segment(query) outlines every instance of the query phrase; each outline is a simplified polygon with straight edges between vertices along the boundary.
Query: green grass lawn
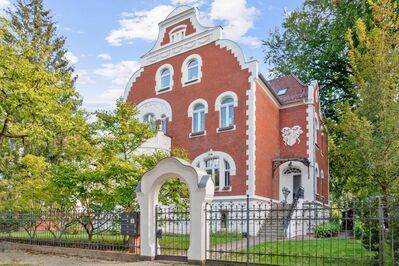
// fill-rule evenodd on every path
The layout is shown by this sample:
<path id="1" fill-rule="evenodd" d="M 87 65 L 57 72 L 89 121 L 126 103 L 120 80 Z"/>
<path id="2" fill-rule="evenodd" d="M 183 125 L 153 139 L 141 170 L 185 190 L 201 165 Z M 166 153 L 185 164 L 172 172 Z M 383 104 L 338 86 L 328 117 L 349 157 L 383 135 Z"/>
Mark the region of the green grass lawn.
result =
<path id="1" fill-rule="evenodd" d="M 319 239 L 315 240 L 306 240 L 278 241 L 260 244 L 252 246 L 249 250 L 250 254 L 250 262 L 255 263 L 283 265 L 364 265 L 368 265 L 372 264 L 374 253 L 370 252 L 361 245 L 360 241 L 352 239 Z M 221 259 L 225 260 L 242 261 L 246 261 L 245 249 L 236 254 L 225 256 Z"/>

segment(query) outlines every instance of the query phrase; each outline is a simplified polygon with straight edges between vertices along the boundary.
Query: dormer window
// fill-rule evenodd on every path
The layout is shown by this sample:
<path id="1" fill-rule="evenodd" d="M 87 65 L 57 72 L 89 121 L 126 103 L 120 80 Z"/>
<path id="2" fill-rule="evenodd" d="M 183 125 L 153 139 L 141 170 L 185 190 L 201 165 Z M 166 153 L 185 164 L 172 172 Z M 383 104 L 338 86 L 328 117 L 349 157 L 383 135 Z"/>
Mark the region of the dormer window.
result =
<path id="1" fill-rule="evenodd" d="M 288 88 L 284 88 L 280 89 L 277 93 L 278 96 L 282 96 L 286 94 L 288 90 Z"/>
<path id="2" fill-rule="evenodd" d="M 171 30 L 171 33 L 169 35 L 170 41 L 171 43 L 175 43 L 184 39 L 185 38 L 186 30 L 186 25 L 181 25 Z"/>

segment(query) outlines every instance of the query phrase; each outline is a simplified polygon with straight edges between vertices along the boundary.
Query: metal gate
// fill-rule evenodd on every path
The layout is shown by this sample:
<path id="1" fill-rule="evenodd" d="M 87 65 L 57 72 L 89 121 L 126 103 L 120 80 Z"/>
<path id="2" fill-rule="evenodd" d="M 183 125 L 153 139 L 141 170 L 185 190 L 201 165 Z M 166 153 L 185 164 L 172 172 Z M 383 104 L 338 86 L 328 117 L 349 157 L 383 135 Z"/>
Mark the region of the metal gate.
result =
<path id="1" fill-rule="evenodd" d="M 177 260 L 187 260 L 187 253 L 190 243 L 190 211 L 188 207 L 164 206 L 156 206 L 156 224 L 155 228 L 156 232 L 156 259 Z"/>

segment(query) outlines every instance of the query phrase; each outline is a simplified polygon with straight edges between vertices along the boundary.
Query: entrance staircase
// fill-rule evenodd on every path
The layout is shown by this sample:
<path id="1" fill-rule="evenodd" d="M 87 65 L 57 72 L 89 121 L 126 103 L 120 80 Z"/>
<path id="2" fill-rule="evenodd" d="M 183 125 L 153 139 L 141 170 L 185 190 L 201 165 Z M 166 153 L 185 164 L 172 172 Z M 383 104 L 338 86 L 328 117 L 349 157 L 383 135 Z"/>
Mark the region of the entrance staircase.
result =
<path id="1" fill-rule="evenodd" d="M 286 231 L 290 222 L 292 218 L 293 213 L 297 206 L 299 199 L 303 198 L 304 192 L 303 187 L 298 187 L 294 193 L 293 201 L 292 204 L 284 203 L 273 203 L 270 209 L 264 222 L 259 230 L 258 235 L 259 238 L 263 238 L 270 241 L 282 239 L 286 238 Z"/>
<path id="2" fill-rule="evenodd" d="M 273 203 L 272 207 L 267 216 L 258 233 L 258 237 L 263 238 L 267 240 L 277 240 L 285 238 L 285 234 L 287 221 L 290 211 L 292 205 L 290 204 L 277 203 Z"/>

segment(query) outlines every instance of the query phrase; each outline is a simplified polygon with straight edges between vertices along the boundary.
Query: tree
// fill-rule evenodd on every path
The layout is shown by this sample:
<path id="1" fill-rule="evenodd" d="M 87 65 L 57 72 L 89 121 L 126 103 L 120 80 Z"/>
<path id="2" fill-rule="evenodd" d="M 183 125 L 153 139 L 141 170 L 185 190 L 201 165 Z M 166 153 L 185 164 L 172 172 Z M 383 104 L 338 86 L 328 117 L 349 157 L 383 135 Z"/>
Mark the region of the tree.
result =
<path id="1" fill-rule="evenodd" d="M 370 13 L 366 0 L 306 0 L 301 8 L 289 13 L 283 23 L 283 31 L 276 30 L 264 41 L 265 55 L 265 63 L 271 65 L 271 72 L 273 76 L 286 75 L 292 73 L 296 75 L 303 81 L 308 83 L 313 80 L 317 80 L 320 86 L 321 105 L 324 113 L 328 118 L 336 119 L 336 103 L 347 101 L 352 104 L 356 98 L 356 92 L 350 79 L 352 73 L 348 66 L 348 55 L 346 45 L 345 35 L 348 29 L 353 27 L 358 18 L 362 18 L 366 26 L 370 18 Z"/>
<path id="2" fill-rule="evenodd" d="M 65 38 L 57 36 L 55 24 L 49 11 L 44 8 L 42 0 L 32 0 L 28 1 L 18 0 L 15 4 L 13 9 L 7 11 L 11 21 L 1 20 L 4 25 L 2 39 L 3 44 L 13 48 L 13 57 L 2 58 L 3 93 L 3 97 L 7 97 L 7 101 L 2 101 L 1 105 L 0 121 L 3 122 L 1 127 L 3 134 L 0 134 L 0 146 L 4 145 L 9 146 L 3 148 L 14 154 L 19 150 L 23 149 L 23 155 L 30 153 L 43 156 L 48 160 L 57 160 L 64 153 L 63 146 L 67 137 L 78 134 L 86 125 L 84 117 L 85 113 L 79 109 L 81 105 L 81 99 L 74 87 L 73 69 L 66 60 Z M 3 141 L 7 138 L 7 143 Z"/>
<path id="3" fill-rule="evenodd" d="M 67 50 L 65 48 L 65 38 L 56 35 L 57 27 L 49 10 L 46 10 L 43 4 L 43 0 L 17 0 L 13 7 L 8 9 L 6 13 L 10 16 L 11 24 L 11 28 L 14 33 L 7 41 L 27 44 L 36 52 L 30 55 L 29 60 L 30 58 L 31 63 L 40 65 L 45 67 L 46 71 L 55 73 L 59 73 L 66 79 L 62 82 L 70 83 L 71 79 L 70 75 L 73 73 L 73 69 L 70 65 L 66 57 Z"/>
<path id="4" fill-rule="evenodd" d="M 353 74 L 351 80 L 357 92 L 358 99 L 355 103 L 356 108 L 352 108 L 349 104 L 340 105 L 339 122 L 335 129 L 340 138 L 336 138 L 333 157 L 339 159 L 330 161 L 335 174 L 333 188 L 336 194 L 347 192 L 362 196 L 380 195 L 386 206 L 390 194 L 398 195 L 399 191 L 397 185 L 399 178 L 399 104 L 398 100 L 399 90 L 399 20 L 397 2 L 392 0 L 373 0 L 369 1 L 373 16 L 373 24 L 370 30 L 362 19 L 357 20 L 355 27 L 347 33 L 350 68 Z"/>

